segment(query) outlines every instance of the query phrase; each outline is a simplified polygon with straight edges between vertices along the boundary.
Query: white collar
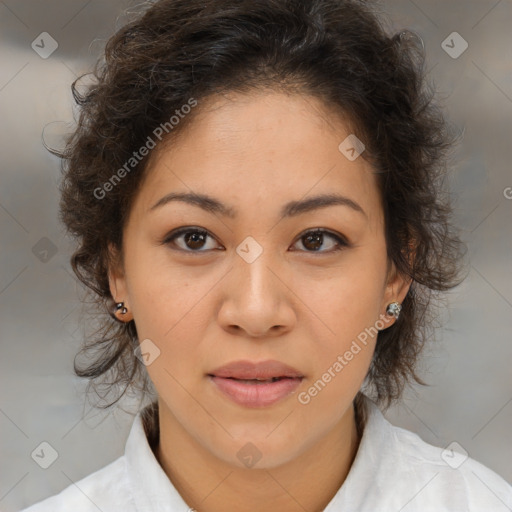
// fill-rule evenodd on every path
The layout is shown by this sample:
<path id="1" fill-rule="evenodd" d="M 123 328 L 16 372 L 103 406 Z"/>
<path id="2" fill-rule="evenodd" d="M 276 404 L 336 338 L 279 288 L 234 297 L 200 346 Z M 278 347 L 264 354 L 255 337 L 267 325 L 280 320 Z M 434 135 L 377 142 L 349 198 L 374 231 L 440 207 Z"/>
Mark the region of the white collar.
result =
<path id="1" fill-rule="evenodd" d="M 141 411 L 136 416 L 125 445 L 125 457 L 128 476 L 128 487 L 127 492 L 131 492 L 135 501 L 136 509 L 142 512 L 148 511 L 155 512 L 190 512 L 190 508 L 184 501 L 160 465 L 153 452 L 146 436 L 142 420 Z"/>

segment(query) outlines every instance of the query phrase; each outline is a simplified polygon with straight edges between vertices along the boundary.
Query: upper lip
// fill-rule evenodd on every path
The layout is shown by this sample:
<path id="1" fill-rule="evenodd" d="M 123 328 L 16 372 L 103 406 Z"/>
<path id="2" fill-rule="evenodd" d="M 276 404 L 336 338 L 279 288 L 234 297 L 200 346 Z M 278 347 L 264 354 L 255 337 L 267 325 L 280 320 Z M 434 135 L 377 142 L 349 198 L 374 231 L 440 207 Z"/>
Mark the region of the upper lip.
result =
<path id="1" fill-rule="evenodd" d="M 231 362 L 216 369 L 209 373 L 209 375 L 225 378 L 248 379 L 268 379 L 276 377 L 282 377 L 301 378 L 305 376 L 301 372 L 294 368 L 281 362 L 274 360 L 269 360 L 258 362 L 254 362 L 245 360 Z"/>

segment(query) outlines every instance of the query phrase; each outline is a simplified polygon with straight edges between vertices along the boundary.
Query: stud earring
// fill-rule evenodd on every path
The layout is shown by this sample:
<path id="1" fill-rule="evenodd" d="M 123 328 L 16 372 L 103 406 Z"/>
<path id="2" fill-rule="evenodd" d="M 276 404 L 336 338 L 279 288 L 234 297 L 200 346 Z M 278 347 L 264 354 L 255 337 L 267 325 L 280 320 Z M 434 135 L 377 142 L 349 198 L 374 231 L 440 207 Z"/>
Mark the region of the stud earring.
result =
<path id="1" fill-rule="evenodd" d="M 116 314 L 116 316 L 119 311 L 121 315 L 125 315 L 126 314 L 128 310 L 127 309 L 124 305 L 124 302 L 118 302 L 120 303 L 116 303 L 116 307 L 115 314 Z"/>
<path id="2" fill-rule="evenodd" d="M 395 301 L 391 303 L 387 306 L 386 313 L 388 316 L 392 316 L 396 318 L 397 320 L 399 316 L 402 308 L 401 304 Z"/>

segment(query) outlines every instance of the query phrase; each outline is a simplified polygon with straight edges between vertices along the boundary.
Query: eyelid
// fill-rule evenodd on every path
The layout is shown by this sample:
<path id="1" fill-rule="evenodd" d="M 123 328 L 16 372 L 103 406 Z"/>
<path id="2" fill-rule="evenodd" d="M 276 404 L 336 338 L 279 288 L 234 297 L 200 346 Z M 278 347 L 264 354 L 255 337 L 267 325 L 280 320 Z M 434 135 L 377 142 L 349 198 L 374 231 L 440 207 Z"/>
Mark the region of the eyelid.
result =
<path id="1" fill-rule="evenodd" d="M 331 236 L 335 239 L 339 239 L 339 241 L 344 243 L 348 246 L 350 243 L 346 236 L 340 233 L 324 228 L 318 227 L 320 228 L 307 228 L 296 237 L 296 241 L 307 234 L 319 232 L 325 235 Z"/>

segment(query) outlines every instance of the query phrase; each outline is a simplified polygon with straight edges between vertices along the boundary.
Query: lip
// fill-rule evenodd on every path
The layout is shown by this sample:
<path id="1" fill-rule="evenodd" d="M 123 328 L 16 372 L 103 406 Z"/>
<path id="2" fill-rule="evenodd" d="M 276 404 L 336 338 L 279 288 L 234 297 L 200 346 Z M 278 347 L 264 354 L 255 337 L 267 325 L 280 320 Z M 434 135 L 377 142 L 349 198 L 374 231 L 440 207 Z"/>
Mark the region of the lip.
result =
<path id="1" fill-rule="evenodd" d="M 302 381 L 304 375 L 296 369 L 278 361 L 269 360 L 264 362 L 236 361 L 223 366 L 208 374 L 210 381 L 214 383 L 215 387 L 227 397 L 239 405 L 256 408 L 269 406 L 283 399 L 295 391 Z M 273 382 L 259 382 L 255 379 L 266 380 L 273 378 L 280 378 Z M 245 382 L 251 379 L 255 382 Z"/>
<path id="2" fill-rule="evenodd" d="M 241 360 L 229 363 L 218 368 L 212 371 L 208 374 L 217 377 L 239 379 L 267 379 L 278 377 L 301 378 L 305 376 L 298 370 L 290 366 L 275 360 L 269 360 L 258 362 L 254 362 L 246 360 Z"/>

